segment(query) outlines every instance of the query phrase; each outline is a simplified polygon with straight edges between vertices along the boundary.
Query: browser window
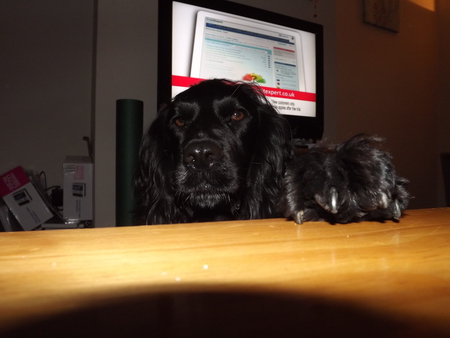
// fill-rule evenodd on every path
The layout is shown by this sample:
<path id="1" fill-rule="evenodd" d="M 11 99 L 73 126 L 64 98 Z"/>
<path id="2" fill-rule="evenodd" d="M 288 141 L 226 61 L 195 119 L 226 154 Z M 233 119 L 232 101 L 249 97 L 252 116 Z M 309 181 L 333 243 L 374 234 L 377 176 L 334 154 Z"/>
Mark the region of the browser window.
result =
<path id="1" fill-rule="evenodd" d="M 211 13 L 200 11 L 198 14 L 194 52 L 194 56 L 191 71 L 191 77 L 207 78 L 218 77 L 257 82 L 264 86 L 294 90 L 304 90 L 304 83 L 301 71 L 301 58 L 297 50 L 301 53 L 300 36 L 296 37 L 292 34 L 288 34 L 274 30 L 260 29 L 255 25 L 248 22 L 241 22 L 235 18 L 223 19 L 224 16 L 215 15 Z M 198 53 L 201 57 L 195 57 L 196 48 Z"/>

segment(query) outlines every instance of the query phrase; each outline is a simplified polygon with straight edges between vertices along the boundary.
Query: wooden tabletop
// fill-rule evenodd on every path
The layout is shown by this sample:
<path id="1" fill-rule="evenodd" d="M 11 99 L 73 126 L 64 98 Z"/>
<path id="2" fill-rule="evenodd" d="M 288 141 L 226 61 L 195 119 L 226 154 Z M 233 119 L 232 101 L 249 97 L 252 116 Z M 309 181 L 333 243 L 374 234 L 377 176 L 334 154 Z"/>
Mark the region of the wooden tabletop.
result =
<path id="1" fill-rule="evenodd" d="M 131 227 L 0 233 L 0 336 L 8 337 L 37 335 L 56 336 L 131 336 L 150 331 L 156 336 L 190 337 L 194 335 L 213 336 L 288 336 L 294 332 L 322 336 L 339 333 L 348 336 L 415 336 L 450 335 L 450 208 L 407 211 L 400 222 L 366 222 L 334 226 L 323 222 L 298 224 L 282 219 Z"/>

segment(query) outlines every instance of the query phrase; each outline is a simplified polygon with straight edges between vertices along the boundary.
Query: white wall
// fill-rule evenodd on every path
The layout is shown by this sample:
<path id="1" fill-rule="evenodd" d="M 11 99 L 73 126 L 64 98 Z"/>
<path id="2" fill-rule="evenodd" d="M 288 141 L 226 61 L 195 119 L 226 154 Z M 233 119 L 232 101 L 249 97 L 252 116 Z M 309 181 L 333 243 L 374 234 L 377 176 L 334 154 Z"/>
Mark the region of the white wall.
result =
<path id="1" fill-rule="evenodd" d="M 54 0 L 1 0 L 0 6 L 0 174 L 18 165 L 40 172 L 45 171 L 49 185 L 62 185 L 62 164 L 66 155 L 88 155 L 86 143 L 82 139 L 90 134 L 93 24 L 93 0 L 66 1 Z"/>
<path id="2" fill-rule="evenodd" d="M 98 8 L 98 20 L 96 82 L 95 115 L 95 208 L 94 221 L 96 227 L 111 226 L 115 225 L 115 136 L 116 100 L 125 98 L 142 100 L 144 104 L 145 126 L 148 126 L 150 120 L 155 116 L 156 98 L 157 52 L 157 0 L 134 0 L 130 1 L 110 0 L 106 1 L 100 0 Z"/>
<path id="3" fill-rule="evenodd" d="M 400 174 L 411 180 L 410 189 L 415 198 L 411 203 L 411 208 L 436 206 L 439 202 L 437 193 L 439 176 L 438 163 L 438 122 L 437 118 L 439 90 L 438 77 L 439 66 L 438 33 L 438 18 L 436 13 L 406 0 L 401 2 L 401 21 L 399 33 L 393 33 L 362 22 L 362 1 L 341 3 L 337 8 L 337 69 L 338 73 L 337 96 L 338 111 L 336 128 L 339 142 L 357 132 L 366 132 L 378 134 L 387 138 L 387 147 L 394 156 L 394 162 Z"/>

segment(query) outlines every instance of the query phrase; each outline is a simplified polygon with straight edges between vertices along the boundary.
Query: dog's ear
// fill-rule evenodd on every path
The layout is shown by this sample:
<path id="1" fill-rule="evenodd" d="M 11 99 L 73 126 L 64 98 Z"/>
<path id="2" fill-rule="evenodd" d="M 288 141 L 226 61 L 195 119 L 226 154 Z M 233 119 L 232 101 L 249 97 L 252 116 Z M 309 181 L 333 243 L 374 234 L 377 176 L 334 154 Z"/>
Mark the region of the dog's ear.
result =
<path id="1" fill-rule="evenodd" d="M 172 150 L 176 146 L 170 136 L 169 121 L 170 123 L 170 105 L 162 108 L 158 113 L 157 117 L 143 137 L 139 153 L 139 164 L 135 176 L 134 184 L 137 207 L 135 213 L 134 224 L 156 224 L 171 223 L 170 220 L 174 220 L 179 212 L 176 208 L 174 201 L 174 194 L 171 179 L 168 173 L 174 172 L 174 161 L 172 154 L 177 153 Z"/>
<path id="2" fill-rule="evenodd" d="M 283 187 L 283 177 L 285 169 L 285 163 L 288 158 L 292 156 L 292 148 L 290 142 L 290 134 L 289 127 L 286 120 L 281 116 L 265 98 L 261 97 L 257 106 L 257 114 L 253 118 L 254 125 L 252 139 L 252 156 L 247 177 L 247 194 L 241 206 L 241 215 L 249 219 L 270 217 L 279 213 L 277 200 L 279 201 Z"/>

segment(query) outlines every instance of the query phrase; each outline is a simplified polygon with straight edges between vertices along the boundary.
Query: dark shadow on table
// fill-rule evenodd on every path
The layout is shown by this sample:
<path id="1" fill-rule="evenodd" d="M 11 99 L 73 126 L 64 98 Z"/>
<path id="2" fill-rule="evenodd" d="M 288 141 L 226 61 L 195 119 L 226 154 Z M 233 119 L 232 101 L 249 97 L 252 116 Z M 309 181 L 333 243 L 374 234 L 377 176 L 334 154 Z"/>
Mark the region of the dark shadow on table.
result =
<path id="1" fill-rule="evenodd" d="M 191 291 L 152 293 L 136 296 L 111 299 L 96 305 L 60 314 L 11 329 L 0 336 L 9 338 L 20 337 L 62 337 L 66 338 L 75 337 L 219 337 L 436 337 L 443 336 L 435 328 L 416 322 L 408 322 L 362 308 L 346 302 L 336 301 L 314 296 L 281 293 L 237 290 L 230 292 L 206 291 Z"/>

